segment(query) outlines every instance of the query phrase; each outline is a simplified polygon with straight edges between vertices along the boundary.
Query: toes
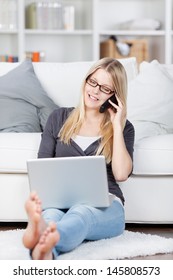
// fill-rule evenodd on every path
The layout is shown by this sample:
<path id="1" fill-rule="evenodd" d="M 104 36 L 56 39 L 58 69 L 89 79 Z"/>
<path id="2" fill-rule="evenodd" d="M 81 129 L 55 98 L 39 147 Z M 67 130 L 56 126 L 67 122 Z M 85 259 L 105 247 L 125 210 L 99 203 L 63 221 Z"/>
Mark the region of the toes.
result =
<path id="1" fill-rule="evenodd" d="M 36 191 L 35 193 L 34 191 L 30 193 L 30 198 L 32 201 L 36 200 L 37 196 Z"/>
<path id="2" fill-rule="evenodd" d="M 39 214 L 41 214 L 42 210 L 40 205 L 37 205 L 36 208 L 36 212 Z"/>
<path id="3" fill-rule="evenodd" d="M 36 204 L 41 204 L 41 201 L 38 196 L 36 192 L 34 191 L 30 193 L 30 197 L 31 201 L 38 203 Z"/>
<path id="4" fill-rule="evenodd" d="M 52 222 L 50 222 L 48 228 L 50 228 L 50 231 L 52 231 L 56 230 L 56 223 Z"/>
<path id="5" fill-rule="evenodd" d="M 39 243 L 41 244 L 46 243 L 47 239 L 48 240 L 47 238 L 52 234 L 56 233 L 56 224 L 53 222 L 51 222 L 47 227 L 43 233 L 42 234 L 40 238 L 40 242 Z"/>
<path id="6" fill-rule="evenodd" d="M 32 255 L 33 259 L 52 259 L 52 250 L 58 241 L 60 237 L 59 234 L 56 229 L 56 224 L 52 222 L 51 222 L 44 231 L 40 237 L 38 242 L 36 246 L 34 248 L 33 253 Z"/>
<path id="7" fill-rule="evenodd" d="M 45 244 L 46 240 L 46 236 L 44 232 L 44 235 L 43 233 L 39 240 L 39 243 L 40 245 Z"/>

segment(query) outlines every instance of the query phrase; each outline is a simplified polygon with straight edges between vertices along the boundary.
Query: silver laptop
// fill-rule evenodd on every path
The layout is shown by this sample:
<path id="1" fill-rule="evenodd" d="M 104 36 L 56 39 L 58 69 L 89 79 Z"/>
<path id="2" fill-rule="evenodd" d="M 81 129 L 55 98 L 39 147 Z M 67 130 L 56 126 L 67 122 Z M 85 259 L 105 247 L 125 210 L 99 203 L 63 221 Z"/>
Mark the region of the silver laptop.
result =
<path id="1" fill-rule="evenodd" d="M 104 156 L 82 156 L 80 157 L 72 157 L 50 158 L 27 160 L 27 166 L 29 179 L 30 191 L 35 190 L 38 194 L 42 202 L 43 209 L 50 207 L 53 207 L 62 209 L 69 208 L 75 204 L 85 204 L 96 207 L 108 207 L 112 201 L 112 197 L 109 195 L 107 178 L 106 165 Z"/>

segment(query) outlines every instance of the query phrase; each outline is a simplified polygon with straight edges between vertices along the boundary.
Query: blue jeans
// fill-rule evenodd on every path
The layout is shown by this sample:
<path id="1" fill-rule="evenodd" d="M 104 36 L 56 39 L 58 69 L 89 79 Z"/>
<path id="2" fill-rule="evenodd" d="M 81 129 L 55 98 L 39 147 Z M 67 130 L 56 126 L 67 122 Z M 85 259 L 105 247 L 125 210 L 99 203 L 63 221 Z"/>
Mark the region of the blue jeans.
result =
<path id="1" fill-rule="evenodd" d="M 115 199 L 110 206 L 106 208 L 95 208 L 90 206 L 84 205 L 75 205 L 66 211 L 61 210 L 54 208 L 50 208 L 43 211 L 43 217 L 47 223 L 54 221 L 57 225 L 57 229 L 60 234 L 60 239 L 53 251 L 55 259 L 62 251 L 62 253 L 70 251 L 75 248 L 85 240 L 97 240 L 105 238 L 109 238 L 117 236 L 123 233 L 125 226 L 124 208 L 120 202 Z"/>

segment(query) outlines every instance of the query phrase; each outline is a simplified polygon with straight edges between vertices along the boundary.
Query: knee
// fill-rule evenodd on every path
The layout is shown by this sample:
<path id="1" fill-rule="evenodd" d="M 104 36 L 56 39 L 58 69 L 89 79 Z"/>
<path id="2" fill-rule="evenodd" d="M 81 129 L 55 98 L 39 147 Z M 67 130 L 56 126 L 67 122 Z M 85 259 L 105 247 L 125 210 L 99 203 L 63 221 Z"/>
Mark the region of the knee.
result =
<path id="1" fill-rule="evenodd" d="M 91 211 L 89 206 L 80 204 L 79 205 L 77 204 L 73 206 L 69 209 L 68 214 L 73 214 L 77 215 L 82 218 L 84 219 L 85 222 L 86 220 L 86 219 L 91 217 L 92 213 L 92 211 Z"/>
<path id="2" fill-rule="evenodd" d="M 44 210 L 43 209 L 42 215 L 43 219 L 48 223 L 51 221 L 57 222 L 58 221 L 62 218 L 63 214 L 59 212 L 59 210 L 55 208 L 48 208 Z"/>

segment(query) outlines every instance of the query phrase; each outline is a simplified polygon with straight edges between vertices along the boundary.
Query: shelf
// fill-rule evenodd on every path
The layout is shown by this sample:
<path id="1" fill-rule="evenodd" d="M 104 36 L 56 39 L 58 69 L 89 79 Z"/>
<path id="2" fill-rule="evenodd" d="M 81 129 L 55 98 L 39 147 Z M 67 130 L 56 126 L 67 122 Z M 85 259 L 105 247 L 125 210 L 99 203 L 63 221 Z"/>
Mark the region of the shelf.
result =
<path id="1" fill-rule="evenodd" d="M 92 35 L 93 33 L 93 31 L 91 30 L 74 30 L 70 31 L 66 30 L 41 30 L 25 29 L 25 34 L 34 35 L 65 35 L 63 36 L 70 35 L 74 36 L 79 35 Z"/>
<path id="2" fill-rule="evenodd" d="M 8 35 L 13 34 L 17 35 L 18 34 L 18 30 L 14 30 L 4 29 L 2 30 L 1 28 L 0 33 L 1 34 L 10 34 Z"/>
<path id="3" fill-rule="evenodd" d="M 127 30 L 102 30 L 98 32 L 100 33 L 98 34 L 103 35 L 113 35 L 130 36 L 164 36 L 166 32 L 165 30 L 156 30 L 158 31 L 152 30 L 153 31 L 149 30 L 129 30 L 131 31 Z"/>
<path id="4" fill-rule="evenodd" d="M 173 0 L 97 0 L 63 0 L 64 5 L 73 5 L 75 8 L 75 30 L 54 29 L 50 30 L 44 29 L 25 29 L 25 11 L 26 5 L 31 4 L 34 0 L 17 0 L 18 16 L 17 29 L 13 30 L 8 29 L 4 30 L 0 29 L 0 54 L 6 53 L 10 55 L 11 53 L 18 56 L 20 61 L 24 60 L 26 51 L 38 51 L 44 47 L 46 54 L 46 61 L 57 61 L 96 60 L 100 58 L 100 42 L 112 35 L 120 36 L 120 40 L 127 39 L 144 38 L 148 39 L 150 60 L 156 59 L 163 63 L 171 64 L 173 59 L 172 55 L 173 51 Z M 149 18 L 157 19 L 161 24 L 161 29 L 157 30 L 123 30 L 117 27 L 120 24 L 137 17 L 140 18 Z"/>

